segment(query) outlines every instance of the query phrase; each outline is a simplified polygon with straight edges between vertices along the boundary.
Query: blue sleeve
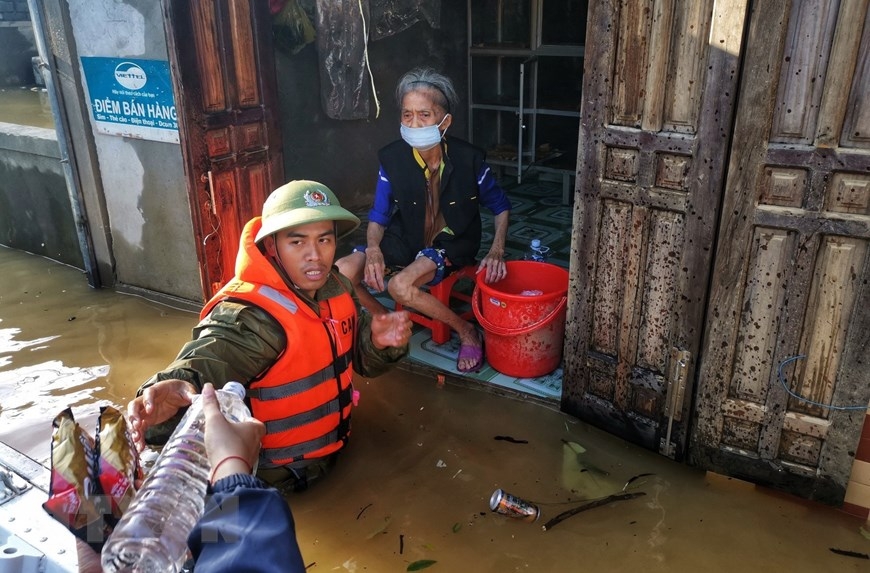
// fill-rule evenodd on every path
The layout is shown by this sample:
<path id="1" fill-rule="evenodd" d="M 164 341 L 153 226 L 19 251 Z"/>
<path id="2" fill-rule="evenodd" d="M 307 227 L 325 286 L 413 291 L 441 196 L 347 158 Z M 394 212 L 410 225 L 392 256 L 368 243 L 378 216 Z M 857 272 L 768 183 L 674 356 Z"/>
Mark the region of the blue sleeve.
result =
<path id="1" fill-rule="evenodd" d="M 480 197 L 480 203 L 491 211 L 495 215 L 511 209 L 511 204 L 505 192 L 499 185 L 489 165 L 483 161 L 477 179 Z"/>
<path id="2" fill-rule="evenodd" d="M 369 212 L 369 221 L 373 221 L 385 227 L 389 224 L 392 207 L 392 190 L 391 183 L 382 166 L 380 166 L 377 181 L 372 208 Z"/>
<path id="3" fill-rule="evenodd" d="M 196 570 L 214 573 L 244 571 L 257 573 L 274 572 L 305 573 L 305 568 L 296 538 L 294 521 L 288 505 L 276 489 L 267 486 L 257 478 L 250 475 L 238 474 L 219 480 L 214 484 L 214 493 L 207 500 L 204 514 L 188 537 L 188 544 L 194 557 Z"/>

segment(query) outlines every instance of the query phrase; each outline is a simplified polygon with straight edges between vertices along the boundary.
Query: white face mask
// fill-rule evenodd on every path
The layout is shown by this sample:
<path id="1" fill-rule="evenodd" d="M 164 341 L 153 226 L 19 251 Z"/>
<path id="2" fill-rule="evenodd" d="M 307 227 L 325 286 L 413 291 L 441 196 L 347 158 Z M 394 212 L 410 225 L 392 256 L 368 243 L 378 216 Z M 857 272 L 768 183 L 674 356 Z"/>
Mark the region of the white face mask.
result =
<path id="1" fill-rule="evenodd" d="M 439 144 L 444 134 L 440 131 L 440 127 L 450 114 L 446 114 L 439 124 L 416 128 L 408 127 L 403 124 L 400 125 L 400 131 L 402 139 L 411 146 L 420 151 L 425 151 Z"/>

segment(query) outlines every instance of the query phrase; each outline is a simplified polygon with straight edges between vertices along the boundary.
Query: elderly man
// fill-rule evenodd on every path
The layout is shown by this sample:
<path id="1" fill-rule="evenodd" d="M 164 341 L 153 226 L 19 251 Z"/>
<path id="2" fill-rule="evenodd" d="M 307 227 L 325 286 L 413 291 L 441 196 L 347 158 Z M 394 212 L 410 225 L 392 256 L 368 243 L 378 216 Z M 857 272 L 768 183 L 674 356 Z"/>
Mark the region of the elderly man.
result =
<path id="1" fill-rule="evenodd" d="M 405 74 L 397 84 L 396 97 L 401 110 L 400 139 L 379 150 L 380 169 L 366 234 L 366 244 L 336 263 L 341 272 L 351 279 L 364 306 L 375 315 L 387 311 L 369 292 L 365 285 L 379 292 L 385 289 L 384 278 L 386 270 L 399 269 L 389 280 L 387 288 L 393 300 L 449 325 L 458 335 L 461 343 L 456 366 L 460 372 L 475 372 L 483 366 L 484 356 L 480 335 L 475 327 L 421 287 L 425 285 L 433 286 L 460 267 L 478 263 L 475 259 L 480 248 L 482 227 L 479 208 L 486 207 L 494 214 L 494 232 L 491 247 L 479 264 L 478 272 L 485 272 L 484 279 L 487 283 L 506 277 L 504 253 L 511 204 L 487 164 L 482 150 L 461 139 L 446 135 L 458 100 L 450 79 L 430 69 L 417 69 Z"/>

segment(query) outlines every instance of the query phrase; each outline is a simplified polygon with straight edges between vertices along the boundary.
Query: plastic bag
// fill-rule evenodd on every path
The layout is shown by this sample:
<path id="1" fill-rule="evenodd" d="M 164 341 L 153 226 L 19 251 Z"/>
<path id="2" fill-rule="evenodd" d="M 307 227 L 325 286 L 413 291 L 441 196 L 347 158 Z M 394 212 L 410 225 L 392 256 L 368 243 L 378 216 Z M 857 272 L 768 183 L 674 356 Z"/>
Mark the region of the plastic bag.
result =
<path id="1" fill-rule="evenodd" d="M 441 0 L 370 0 L 371 21 L 370 32 L 370 40 L 378 40 L 401 32 L 420 21 L 425 21 L 434 29 L 440 29 Z"/>
<path id="2" fill-rule="evenodd" d="M 296 0 L 288 0 L 273 17 L 273 36 L 276 48 L 290 55 L 295 54 L 307 45 L 314 41 L 316 34 L 308 15 Z"/>
<path id="3" fill-rule="evenodd" d="M 105 510 L 98 497 L 94 476 L 94 441 L 79 425 L 74 419 L 71 408 L 67 408 L 55 417 L 52 424 L 51 465 L 51 475 L 48 500 L 43 504 L 43 508 L 58 521 L 98 552 L 109 533 L 109 527 L 104 518 Z"/>
<path id="4" fill-rule="evenodd" d="M 368 22 L 368 0 L 344 2 L 336 2 L 332 0 L 318 0 L 316 13 L 317 45 L 319 61 L 321 93 L 321 105 L 325 113 L 332 119 L 363 119 L 368 117 L 370 92 L 365 62 L 366 42 L 362 16 Z"/>
<path id="5" fill-rule="evenodd" d="M 75 421 L 71 408 L 67 408 L 55 417 L 52 424 L 51 475 L 48 500 L 42 505 L 45 510 L 74 534 L 98 552 L 134 496 L 142 474 L 138 454 L 127 427 L 126 420 L 118 410 L 110 406 L 102 406 L 100 410 L 96 441 Z"/>

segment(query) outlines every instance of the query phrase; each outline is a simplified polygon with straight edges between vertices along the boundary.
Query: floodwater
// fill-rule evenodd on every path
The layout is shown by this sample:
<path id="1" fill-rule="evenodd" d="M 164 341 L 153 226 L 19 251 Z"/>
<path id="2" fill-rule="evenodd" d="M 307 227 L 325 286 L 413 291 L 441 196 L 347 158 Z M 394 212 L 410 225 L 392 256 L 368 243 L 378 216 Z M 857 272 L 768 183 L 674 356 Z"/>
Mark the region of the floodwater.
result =
<path id="1" fill-rule="evenodd" d="M 48 95 L 44 87 L 26 86 L 24 87 L 10 87 L 0 88 L 0 122 L 11 123 L 35 127 L 54 129 L 54 123 Z"/>
<path id="2" fill-rule="evenodd" d="M 491 573 L 588 571 L 675 572 L 787 571 L 791 572 L 868 571 L 868 560 L 834 553 L 831 548 L 870 554 L 870 538 L 864 522 L 839 511 L 719 475 L 702 472 L 635 447 L 539 403 L 504 396 L 458 380 L 439 383 L 434 373 L 402 367 L 378 379 L 358 379 L 361 401 L 355 413 L 352 440 L 331 475 L 306 492 L 289 497 L 296 521 L 298 538 L 309 572 L 401 572 L 423 560 L 435 561 L 426 571 Z M 91 432 L 99 404 L 123 406 L 143 380 L 171 360 L 197 320 L 195 314 L 108 290 L 90 290 L 82 272 L 33 255 L 0 247 L 0 439 L 48 465 L 51 418 L 67 405 Z M 489 498 L 497 487 L 540 506 L 541 518 L 533 524 L 489 511 Z M 581 512 L 543 531 L 541 526 L 561 512 L 624 490 L 641 496 Z"/>

